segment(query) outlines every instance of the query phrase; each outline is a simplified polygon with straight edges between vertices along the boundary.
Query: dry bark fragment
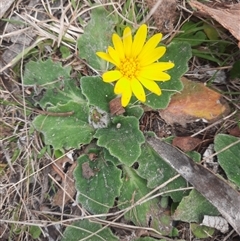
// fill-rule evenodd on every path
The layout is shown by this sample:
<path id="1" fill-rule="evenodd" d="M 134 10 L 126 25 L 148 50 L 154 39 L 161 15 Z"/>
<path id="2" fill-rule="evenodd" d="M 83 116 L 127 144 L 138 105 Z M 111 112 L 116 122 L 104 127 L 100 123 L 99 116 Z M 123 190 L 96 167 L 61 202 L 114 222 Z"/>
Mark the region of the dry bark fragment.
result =
<path id="1" fill-rule="evenodd" d="M 231 5 L 226 5 L 222 7 L 209 7 L 197 1 L 191 1 L 189 2 L 192 7 L 196 8 L 201 12 L 209 15 L 218 22 L 225 28 L 230 31 L 235 38 L 239 41 L 238 46 L 240 49 L 240 3 Z"/>
<path id="2" fill-rule="evenodd" d="M 195 163 L 194 161 L 179 150 L 168 144 L 163 142 L 159 139 L 152 137 L 148 137 L 147 141 L 152 148 L 175 170 L 190 183 L 211 203 L 215 206 L 222 215 L 240 236 L 240 211 L 239 207 L 240 199 L 240 194 L 230 186 L 223 180 L 217 177 L 217 176 L 201 165 Z"/>

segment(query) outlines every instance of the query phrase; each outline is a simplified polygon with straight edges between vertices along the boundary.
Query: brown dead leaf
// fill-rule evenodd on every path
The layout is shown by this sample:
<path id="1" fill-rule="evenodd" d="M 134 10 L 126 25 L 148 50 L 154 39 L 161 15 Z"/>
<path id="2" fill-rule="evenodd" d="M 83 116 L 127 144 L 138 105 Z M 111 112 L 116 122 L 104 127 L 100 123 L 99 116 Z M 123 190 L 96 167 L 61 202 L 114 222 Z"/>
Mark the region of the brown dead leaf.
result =
<path id="1" fill-rule="evenodd" d="M 84 162 L 82 165 L 82 174 L 85 179 L 89 179 L 94 176 L 94 172 L 93 171 L 90 167 L 88 162 Z"/>
<path id="2" fill-rule="evenodd" d="M 229 107 L 227 103 L 223 103 L 223 101 L 220 94 L 210 89 L 203 84 L 198 82 L 191 81 L 185 78 L 181 78 L 184 88 L 178 95 L 178 93 L 173 96 L 169 105 L 165 110 L 159 110 L 160 115 L 168 124 L 173 125 L 175 122 L 185 127 L 187 123 L 192 123 L 199 119 L 204 119 L 209 122 L 213 122 L 221 118 L 229 113 Z"/>
<path id="3" fill-rule="evenodd" d="M 136 237 L 140 237 L 138 238 L 143 237 L 149 236 L 149 231 L 144 229 L 137 229 L 135 232 Z"/>
<path id="4" fill-rule="evenodd" d="M 124 113 L 125 111 L 126 110 L 122 107 L 121 103 L 121 99 L 118 97 L 116 98 L 115 98 L 109 102 L 109 106 L 111 115 L 119 115 Z"/>
<path id="5" fill-rule="evenodd" d="M 189 2 L 192 7 L 196 8 L 201 12 L 209 15 L 218 22 L 225 28 L 230 31 L 235 38 L 239 41 L 238 46 L 240 49 L 240 3 L 231 5 L 226 5 L 223 7 L 209 7 L 197 1 L 191 1 Z"/>
<path id="6" fill-rule="evenodd" d="M 168 33 L 173 31 L 174 27 L 174 23 L 176 22 L 177 16 L 177 4 L 176 0 L 158 1 L 160 0 L 146 0 L 146 2 L 151 12 L 152 10 L 153 14 L 152 14 L 155 21 L 155 24 L 159 31 L 163 33 Z"/>
<path id="7" fill-rule="evenodd" d="M 181 149 L 181 150 L 185 152 L 194 150 L 198 145 L 202 142 L 201 139 L 193 137 L 187 136 L 185 137 L 175 137 L 173 140 L 172 145 L 177 147 Z"/>
<path id="8" fill-rule="evenodd" d="M 237 126 L 229 130 L 228 131 L 229 134 L 236 137 L 240 137 L 240 130 L 239 126 Z"/>
<path id="9" fill-rule="evenodd" d="M 74 183 L 73 172 L 75 169 L 77 164 L 78 163 L 74 162 L 62 180 L 62 185 L 61 183 L 62 188 L 59 188 L 57 192 L 54 196 L 53 199 L 52 204 L 57 206 L 62 207 L 71 200 L 72 200 L 76 192 L 75 186 Z"/>

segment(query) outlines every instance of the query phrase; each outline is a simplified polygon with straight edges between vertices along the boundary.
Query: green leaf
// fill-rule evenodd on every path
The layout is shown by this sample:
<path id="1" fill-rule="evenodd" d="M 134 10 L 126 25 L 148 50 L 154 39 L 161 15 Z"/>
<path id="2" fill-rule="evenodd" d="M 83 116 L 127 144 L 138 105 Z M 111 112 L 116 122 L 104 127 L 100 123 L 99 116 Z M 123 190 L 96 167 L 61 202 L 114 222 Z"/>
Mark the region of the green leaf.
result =
<path id="1" fill-rule="evenodd" d="M 95 161 L 90 161 L 87 155 L 81 156 L 78 160 L 78 164 L 74 172 L 74 176 L 76 181 L 76 188 L 78 192 L 78 200 L 84 208 L 93 214 L 103 214 L 108 212 L 110 208 L 112 208 L 114 204 L 115 198 L 120 195 L 120 189 L 122 185 L 121 176 L 121 171 L 114 165 L 110 162 L 105 160 L 101 153 Z"/>
<path id="2" fill-rule="evenodd" d="M 163 212 L 167 209 L 162 208 L 158 205 L 159 201 L 156 197 L 150 200 L 134 207 L 123 216 L 128 220 L 133 222 L 136 226 L 150 227 L 155 229 L 163 234 L 169 234 L 172 228 L 171 223 L 171 219 L 169 215 Z M 120 196 L 118 202 L 118 208 L 123 209 L 128 208 L 146 195 L 151 191 L 146 185 L 146 180 L 145 180 L 138 176 L 134 169 L 125 165 L 122 166 L 123 172 L 123 184 Z"/>
<path id="3" fill-rule="evenodd" d="M 109 112 L 109 102 L 116 97 L 113 90 L 113 86 L 111 84 L 105 83 L 103 81 L 101 77 L 97 76 L 93 77 L 89 76 L 90 77 L 82 77 L 81 80 L 81 85 L 83 94 L 85 95 L 91 105 L 96 106 L 105 111 Z"/>
<path id="4" fill-rule="evenodd" d="M 52 60 L 48 59 L 49 60 L 35 62 L 31 61 L 26 64 L 24 74 L 23 80 L 23 84 L 29 86 L 34 86 L 38 88 L 40 87 L 43 88 L 49 88 L 60 87 L 65 79 L 70 79 L 70 74 L 71 68 L 70 66 L 66 67 L 62 67 L 61 63 L 59 62 L 52 62 Z"/>
<path id="5" fill-rule="evenodd" d="M 215 229 L 213 228 L 198 224 L 194 223 L 192 223 L 190 227 L 192 232 L 195 236 L 197 238 L 205 238 L 212 237 L 212 236 L 214 233 Z"/>
<path id="6" fill-rule="evenodd" d="M 31 235 L 33 239 L 38 239 L 40 236 L 42 232 L 41 231 L 40 227 L 36 226 L 30 226 L 29 231 L 29 232 Z"/>
<path id="7" fill-rule="evenodd" d="M 240 78 L 240 60 L 236 61 L 233 65 L 231 70 L 230 71 L 230 75 L 232 79 L 235 78 Z"/>
<path id="8" fill-rule="evenodd" d="M 102 129 L 98 129 L 93 137 L 98 138 L 97 144 L 102 147 L 105 147 L 109 151 L 111 155 L 119 159 L 123 163 L 130 166 L 137 160 L 141 153 L 141 145 L 145 140 L 145 139 L 142 133 L 139 129 L 139 123 L 137 118 L 133 117 L 117 116 L 113 118 L 112 123 L 108 128 Z"/>
<path id="9" fill-rule="evenodd" d="M 215 27 L 212 26 L 206 23 L 204 23 L 203 26 L 204 31 L 209 39 L 212 40 L 218 40 L 219 38 L 219 34 Z"/>
<path id="10" fill-rule="evenodd" d="M 63 45 L 64 46 L 60 46 L 60 51 L 62 55 L 62 58 L 65 59 L 71 55 L 71 52 L 69 48 Z"/>
<path id="11" fill-rule="evenodd" d="M 143 178 L 147 179 L 147 186 L 150 188 L 154 188 L 162 184 L 167 181 L 171 178 L 178 174 L 177 173 L 177 172 L 170 167 L 149 145 L 145 144 L 143 144 L 141 149 L 142 149 L 141 155 L 138 159 L 139 166 L 137 170 L 137 173 Z M 175 189 L 187 187 L 187 183 L 184 178 L 180 177 L 179 177 L 162 189 L 160 190 L 163 191 L 171 190 Z M 179 202 L 182 200 L 183 196 L 187 195 L 189 193 L 187 191 L 183 192 L 184 191 L 175 191 L 177 192 L 173 192 L 166 194 L 172 198 L 174 202 Z"/>
<path id="12" fill-rule="evenodd" d="M 203 43 L 207 40 L 206 34 L 202 31 L 198 31 L 198 32 L 190 34 L 187 36 L 182 37 L 178 36 L 177 39 L 179 41 L 185 42 L 190 44 L 192 47 L 195 46 L 201 45 Z"/>
<path id="13" fill-rule="evenodd" d="M 91 10 L 91 19 L 87 26 L 84 30 L 84 34 L 81 35 L 77 42 L 80 55 L 81 58 L 86 60 L 91 67 L 98 70 L 106 70 L 106 61 L 103 60 L 96 55 L 96 51 L 106 51 L 108 46 L 111 45 L 111 38 L 114 31 L 113 30 L 116 20 L 114 14 L 108 13 L 104 7 L 99 7 Z"/>
<path id="14" fill-rule="evenodd" d="M 214 141 L 215 145 L 214 148 L 216 152 L 221 152 L 217 155 L 218 157 L 218 162 L 225 172 L 229 180 L 236 184 L 239 188 L 240 186 L 240 163 L 239 159 L 240 155 L 240 138 L 224 134 L 217 134 Z M 227 148 L 226 150 L 222 151 L 225 148 Z"/>
<path id="15" fill-rule="evenodd" d="M 97 241 L 106 240 L 117 241 L 119 240 L 116 236 L 112 234 L 110 228 L 104 228 L 102 231 L 98 232 L 102 227 L 100 224 L 94 223 L 87 220 L 80 220 L 82 221 L 77 221 L 72 224 L 72 226 L 67 227 L 63 234 L 63 239 L 62 237 L 61 241 L 76 241 L 83 240 L 83 239 L 87 241 Z M 91 237 L 87 237 L 91 235 Z"/>
<path id="16" fill-rule="evenodd" d="M 194 56 L 208 60 L 212 61 L 216 63 L 221 66 L 225 63 L 219 59 L 221 58 L 217 58 L 217 55 L 212 53 L 210 49 L 205 50 L 199 49 L 201 50 L 195 49 L 193 49 L 192 52 Z"/>
<path id="17" fill-rule="evenodd" d="M 174 63 L 175 67 L 166 72 L 172 77 L 169 81 L 163 82 L 156 82 L 162 90 L 162 95 L 158 96 L 152 93 L 148 95 L 145 104 L 155 109 L 162 108 L 160 109 L 166 108 L 170 101 L 172 95 L 176 93 L 178 91 L 182 90 L 183 86 L 180 80 L 180 77 L 187 71 L 188 67 L 188 61 L 191 57 L 191 49 L 189 44 L 181 42 L 173 42 L 167 47 L 167 51 L 166 53 L 160 60 L 160 62 L 166 62 L 170 61 Z M 147 90 L 146 93 L 148 93 Z"/>
<path id="18" fill-rule="evenodd" d="M 112 162 L 115 166 L 117 166 L 122 164 L 117 158 L 112 156 L 107 149 L 104 148 L 103 151 L 105 160 Z"/>
<path id="19" fill-rule="evenodd" d="M 176 41 L 186 42 L 192 46 L 196 46 L 200 45 L 205 42 L 205 41 L 207 38 L 205 33 L 203 32 L 204 28 L 203 26 L 198 26 L 203 24 L 201 22 L 195 23 L 190 21 L 183 24 L 183 25 L 180 30 L 180 34 L 176 35 L 178 36 L 173 39 Z"/>
<path id="20" fill-rule="evenodd" d="M 183 198 L 176 210 L 174 216 L 173 215 L 174 220 L 180 220 L 186 222 L 196 222 L 200 223 L 205 215 L 215 216 L 219 215 L 219 213 L 217 209 L 206 199 L 197 191 L 194 189 L 190 192 L 189 196 Z"/>
<path id="21" fill-rule="evenodd" d="M 109 112 L 109 102 L 117 96 L 114 93 L 114 86 L 108 83 L 104 83 L 101 77 L 97 76 L 93 77 L 94 76 L 90 76 L 88 77 L 82 77 L 81 80 L 81 85 L 83 94 L 85 95 L 91 105 L 96 106 L 100 108 L 105 111 Z M 134 116 L 139 119 L 142 115 L 143 113 L 143 109 L 139 106 L 134 105 L 130 105 L 126 107 L 124 115 L 130 116 Z"/>
<path id="22" fill-rule="evenodd" d="M 140 119 L 144 112 L 143 108 L 139 107 L 141 106 L 133 105 L 128 105 L 125 110 L 127 111 L 124 114 L 124 115 L 129 116 L 134 116 L 138 119 Z"/>
<path id="23" fill-rule="evenodd" d="M 202 158 L 201 159 L 201 154 L 195 151 L 191 151 L 184 153 L 187 155 L 193 160 L 197 163 L 199 163 L 200 162 Z"/>
<path id="24" fill-rule="evenodd" d="M 46 145 L 52 145 L 54 149 L 60 149 L 64 148 L 68 149 L 73 148 L 78 148 L 82 144 L 86 144 L 90 142 L 94 133 L 93 127 L 88 124 L 89 107 L 82 103 L 68 102 L 67 104 L 61 105 L 59 104 L 55 107 L 48 108 L 48 111 L 56 113 L 75 112 L 71 115 L 63 116 L 54 116 L 40 115 L 35 118 L 33 122 L 33 125 L 37 131 L 42 132 L 44 136 Z"/>
<path id="25" fill-rule="evenodd" d="M 48 88 L 39 102 L 40 106 L 44 108 L 51 106 L 55 106 L 58 104 L 63 104 L 61 105 L 68 103 L 69 101 L 73 101 L 77 103 L 83 103 L 87 104 L 85 98 L 81 92 L 76 81 L 70 79 L 66 79 L 68 80 L 63 81 L 61 86 L 56 87 L 52 88 Z"/>

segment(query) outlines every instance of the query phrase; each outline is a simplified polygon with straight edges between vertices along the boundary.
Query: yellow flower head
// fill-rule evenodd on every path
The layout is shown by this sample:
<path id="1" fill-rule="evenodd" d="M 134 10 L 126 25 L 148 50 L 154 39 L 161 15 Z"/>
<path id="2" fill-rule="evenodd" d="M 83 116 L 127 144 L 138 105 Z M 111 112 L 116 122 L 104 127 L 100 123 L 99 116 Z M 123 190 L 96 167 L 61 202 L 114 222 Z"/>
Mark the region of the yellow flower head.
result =
<path id="1" fill-rule="evenodd" d="M 130 27 L 125 27 L 122 39 L 119 35 L 115 34 L 112 37 L 113 47 L 109 46 L 107 52 L 97 52 L 96 54 L 101 58 L 115 65 L 115 69 L 105 72 L 102 76 L 104 82 L 110 83 L 116 81 L 114 89 L 115 94 L 121 94 L 121 103 L 123 107 L 127 106 L 131 98 L 133 93 L 139 101 L 146 102 L 146 95 L 143 86 L 147 89 L 156 94 L 161 96 L 161 90 L 155 81 L 168 81 L 172 77 L 163 71 L 165 71 L 174 67 L 174 64 L 170 62 L 155 62 L 165 54 L 166 50 L 165 46 L 157 47 L 162 38 L 162 34 L 160 33 L 153 35 L 146 43 L 147 31 L 147 26 L 144 24 L 140 26 L 133 39 L 131 31 Z"/>

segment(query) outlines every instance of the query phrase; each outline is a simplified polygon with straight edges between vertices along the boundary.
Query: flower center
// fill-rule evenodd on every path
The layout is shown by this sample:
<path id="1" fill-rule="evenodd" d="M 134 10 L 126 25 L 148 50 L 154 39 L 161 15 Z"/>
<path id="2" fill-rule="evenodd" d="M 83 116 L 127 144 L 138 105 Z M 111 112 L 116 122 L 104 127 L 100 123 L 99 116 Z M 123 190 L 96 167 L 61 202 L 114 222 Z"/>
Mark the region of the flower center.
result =
<path id="1" fill-rule="evenodd" d="M 131 78 L 136 77 L 139 70 L 140 65 L 139 64 L 138 60 L 135 58 L 125 58 L 127 59 L 123 59 L 125 60 L 121 62 L 120 70 L 123 75 L 124 76 L 128 78 L 129 79 L 133 79 Z"/>

